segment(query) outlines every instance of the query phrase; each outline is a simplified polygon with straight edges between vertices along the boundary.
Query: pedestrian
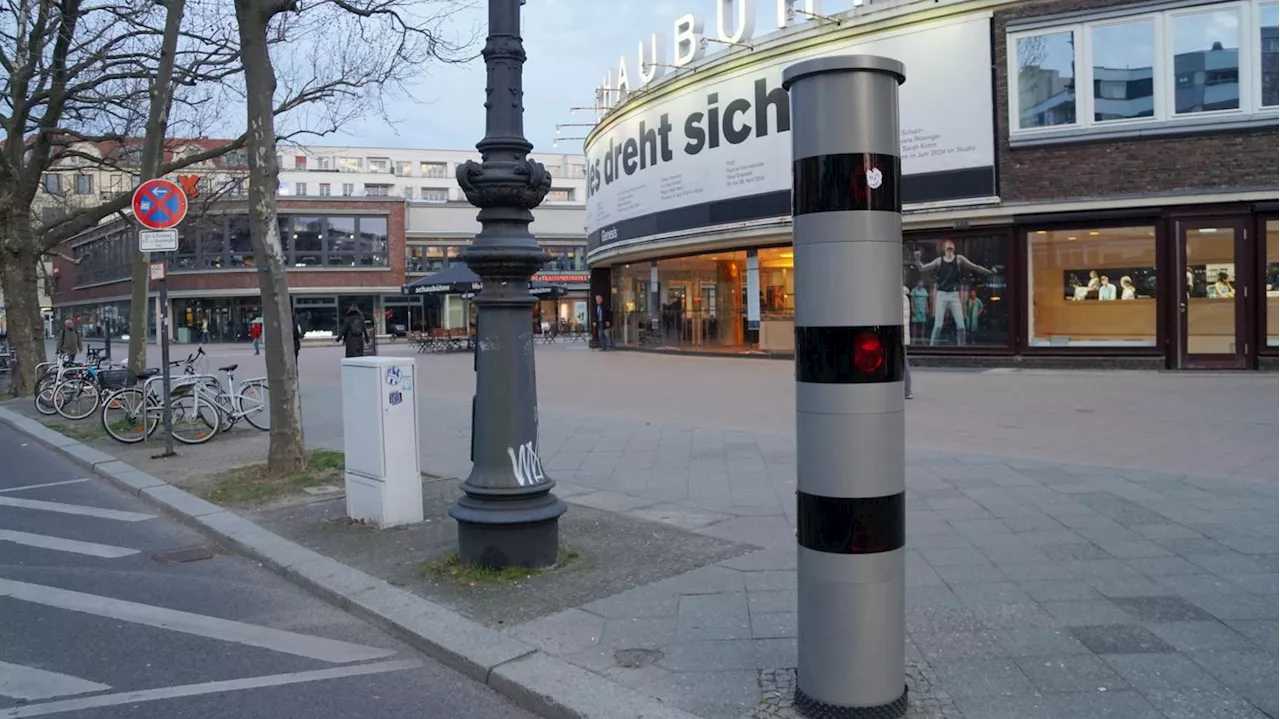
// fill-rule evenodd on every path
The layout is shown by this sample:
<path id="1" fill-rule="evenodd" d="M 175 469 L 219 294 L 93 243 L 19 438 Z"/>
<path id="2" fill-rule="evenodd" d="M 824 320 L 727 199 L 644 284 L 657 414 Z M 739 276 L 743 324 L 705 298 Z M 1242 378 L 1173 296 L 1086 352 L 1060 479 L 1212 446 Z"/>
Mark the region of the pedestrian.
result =
<path id="1" fill-rule="evenodd" d="M 249 332 L 255 355 L 260 354 L 260 347 L 262 336 L 263 324 L 261 318 L 256 318 L 251 324 Z"/>
<path id="2" fill-rule="evenodd" d="M 905 399 L 909 400 L 913 398 L 911 376 L 906 347 L 910 345 L 911 338 L 912 301 L 909 289 L 903 286 L 903 359 L 904 379 Z"/>
<path id="3" fill-rule="evenodd" d="M 364 317 L 357 306 L 353 305 L 348 308 L 340 331 L 335 341 L 345 343 L 345 357 L 349 358 L 363 356 L 364 350 L 364 345 L 368 340 Z"/>
<path id="4" fill-rule="evenodd" d="M 293 321 L 293 341 L 295 353 L 295 366 L 300 352 L 302 339 L 304 334 L 299 320 L 295 317 Z"/>
<path id="5" fill-rule="evenodd" d="M 596 295 L 595 300 L 596 306 L 595 310 L 597 337 L 602 351 L 608 351 L 613 349 L 613 343 L 610 332 L 613 318 L 612 310 L 605 306 L 602 295 Z"/>
<path id="6" fill-rule="evenodd" d="M 201 320 L 201 344 L 209 344 L 211 340 L 209 330 L 209 323 L 207 318 Z"/>
<path id="7" fill-rule="evenodd" d="M 80 352 L 83 346 L 82 338 L 76 329 L 73 320 L 68 318 L 58 332 L 56 338 L 56 350 L 59 355 L 63 355 L 69 361 L 73 361 Z"/>

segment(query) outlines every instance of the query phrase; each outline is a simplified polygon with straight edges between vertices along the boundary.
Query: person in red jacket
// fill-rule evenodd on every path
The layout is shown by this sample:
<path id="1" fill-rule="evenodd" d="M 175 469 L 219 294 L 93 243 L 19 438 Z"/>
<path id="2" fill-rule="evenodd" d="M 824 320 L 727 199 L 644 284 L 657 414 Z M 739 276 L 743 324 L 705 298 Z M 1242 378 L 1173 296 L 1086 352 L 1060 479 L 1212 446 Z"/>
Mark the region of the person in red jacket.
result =
<path id="1" fill-rule="evenodd" d="M 251 324 L 249 332 L 255 354 L 256 355 L 260 354 L 260 345 L 263 325 L 261 319 L 255 319 Z"/>

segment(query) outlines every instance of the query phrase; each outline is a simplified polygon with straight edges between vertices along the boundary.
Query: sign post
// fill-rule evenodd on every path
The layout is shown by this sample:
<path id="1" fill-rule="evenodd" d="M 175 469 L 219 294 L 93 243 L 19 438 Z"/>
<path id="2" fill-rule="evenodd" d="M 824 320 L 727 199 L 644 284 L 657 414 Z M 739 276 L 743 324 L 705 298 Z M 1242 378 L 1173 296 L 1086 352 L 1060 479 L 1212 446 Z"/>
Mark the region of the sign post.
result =
<path id="1" fill-rule="evenodd" d="M 797 496 L 798 664 L 795 706 L 808 716 L 898 718 L 906 715 L 908 701 L 905 678 L 905 403 L 902 307 L 902 231 L 900 183 L 899 86 L 906 79 L 902 62 L 871 55 L 827 56 L 787 67 L 782 80 L 790 95 L 792 124 L 794 255 L 797 294 L 795 312 Z"/>
<path id="2" fill-rule="evenodd" d="M 158 283 L 159 305 L 157 323 L 162 359 L 162 406 L 165 443 L 163 457 L 175 455 L 172 432 L 171 385 L 167 281 L 164 269 L 165 258 L 163 253 L 178 250 L 179 233 L 176 228 L 186 215 L 188 207 L 187 195 L 179 185 L 165 179 L 153 179 L 142 183 L 133 193 L 132 210 L 135 218 L 144 229 L 139 232 L 139 251 L 150 253 L 150 278 Z"/>

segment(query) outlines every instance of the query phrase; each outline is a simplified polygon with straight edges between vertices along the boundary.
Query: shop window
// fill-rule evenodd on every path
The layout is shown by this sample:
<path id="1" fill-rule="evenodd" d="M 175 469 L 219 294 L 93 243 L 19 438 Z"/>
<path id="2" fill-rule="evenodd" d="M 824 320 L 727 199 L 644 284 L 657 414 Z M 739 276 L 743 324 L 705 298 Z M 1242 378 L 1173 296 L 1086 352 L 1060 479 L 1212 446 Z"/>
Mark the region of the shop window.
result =
<path id="1" fill-rule="evenodd" d="M 766 318 L 782 319 L 793 319 L 795 310 L 794 255 L 793 247 L 764 249 L 758 251 L 759 282 L 760 294 L 759 298 L 762 321 Z"/>
<path id="2" fill-rule="evenodd" d="M 632 265 L 628 271 L 635 270 L 635 275 L 624 274 L 625 285 L 619 289 L 614 309 L 619 325 L 613 339 L 623 344 L 653 344 L 669 346 L 691 346 L 713 349 L 746 348 L 746 252 L 723 252 L 713 254 L 659 261 L 657 293 L 650 285 L 649 265 Z"/>
<path id="3" fill-rule="evenodd" d="M 366 216 L 359 218 L 358 231 L 360 256 L 357 263 L 367 266 L 387 266 L 387 245 L 388 225 L 386 217 L 378 217 Z"/>
<path id="4" fill-rule="evenodd" d="M 1276 107 L 1280 102 L 1280 37 L 1280 5 L 1269 3 L 1258 6 L 1259 26 L 1257 36 L 1259 44 L 1258 55 L 1260 63 L 1259 81 L 1260 103 L 1261 107 Z"/>
<path id="5" fill-rule="evenodd" d="M 1017 39 L 1012 45 L 1016 54 L 1016 96 L 1018 112 L 1018 127 L 1022 129 L 1068 125 L 1076 123 L 1075 44 L 1074 31 L 1063 31 L 1028 35 Z"/>
<path id="6" fill-rule="evenodd" d="M 249 217 L 241 215 L 228 217 L 228 242 L 230 266 L 234 268 L 256 266 L 251 236 L 251 230 Z"/>
<path id="7" fill-rule="evenodd" d="M 910 325 L 912 345 L 959 347 L 1000 347 L 1009 345 L 1009 317 L 1006 280 L 1007 244 L 1005 236 L 980 236 L 960 238 L 911 239 L 904 242 L 904 283 L 911 302 Z"/>
<path id="8" fill-rule="evenodd" d="M 1266 226 L 1265 246 L 1266 258 L 1264 266 L 1265 308 L 1266 345 L 1270 347 L 1280 347 L 1280 231 L 1277 221 L 1269 220 Z"/>
<path id="9" fill-rule="evenodd" d="M 1175 114 L 1210 112 L 1222 110 L 1234 110 L 1240 107 L 1240 9 L 1233 7 L 1175 15 L 1172 19 L 1172 52 Z"/>
<path id="10" fill-rule="evenodd" d="M 1157 322 L 1157 291 L 1156 244 L 1154 227 L 1133 227 L 1036 231 L 1027 234 L 1030 284 L 1028 313 L 1030 332 L 1029 345 L 1035 347 L 1088 346 L 1150 347 L 1156 344 Z"/>
<path id="11" fill-rule="evenodd" d="M 293 263 L 294 267 L 314 267 L 323 265 L 324 240 L 323 229 L 324 222 L 322 218 L 310 217 L 294 217 L 292 231 Z"/>
<path id="12" fill-rule="evenodd" d="M 358 249 L 358 244 L 356 240 L 356 220 L 352 217 L 327 217 L 324 245 L 327 253 L 326 262 L 327 266 L 353 266 L 357 265 Z"/>
<path id="13" fill-rule="evenodd" d="M 1154 116 L 1154 68 L 1155 64 L 1154 21 L 1149 19 L 1110 25 L 1095 26 L 1091 29 L 1093 84 L 1093 113 L 1095 122 L 1148 118 Z"/>

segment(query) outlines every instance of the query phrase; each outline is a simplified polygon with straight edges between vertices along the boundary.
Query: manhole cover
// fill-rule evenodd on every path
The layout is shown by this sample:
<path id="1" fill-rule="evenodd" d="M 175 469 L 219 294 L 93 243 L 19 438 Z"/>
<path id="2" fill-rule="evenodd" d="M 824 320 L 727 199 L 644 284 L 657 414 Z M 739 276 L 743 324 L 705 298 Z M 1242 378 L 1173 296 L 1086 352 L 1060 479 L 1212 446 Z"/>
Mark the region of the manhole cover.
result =
<path id="1" fill-rule="evenodd" d="M 178 563 L 186 563 L 214 558 L 216 553 L 213 548 L 201 546 L 195 546 L 151 555 L 153 559 L 161 564 Z"/>
<path id="2" fill-rule="evenodd" d="M 664 655 L 661 651 L 648 649 L 625 649 L 614 652 L 614 661 L 618 666 L 626 668 L 640 668 L 651 664 L 662 659 Z"/>

